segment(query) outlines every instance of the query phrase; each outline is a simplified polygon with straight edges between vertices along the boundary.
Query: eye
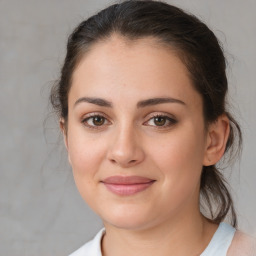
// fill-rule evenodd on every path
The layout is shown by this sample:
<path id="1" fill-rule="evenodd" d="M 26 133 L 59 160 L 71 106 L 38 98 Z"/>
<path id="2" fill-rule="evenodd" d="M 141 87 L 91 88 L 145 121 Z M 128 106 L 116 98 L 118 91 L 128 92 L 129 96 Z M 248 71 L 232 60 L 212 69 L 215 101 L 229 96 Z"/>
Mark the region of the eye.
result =
<path id="1" fill-rule="evenodd" d="M 83 124 L 90 128 L 95 128 L 103 126 L 107 124 L 109 124 L 109 122 L 106 117 L 103 116 L 98 114 L 92 114 L 92 115 L 83 119 L 82 122 Z"/>
<path id="2" fill-rule="evenodd" d="M 153 120 L 154 124 L 158 126 L 162 126 L 166 124 L 167 118 L 162 116 L 156 116 L 158 117 L 154 117 Z"/>
<path id="3" fill-rule="evenodd" d="M 163 127 L 168 127 L 178 122 L 174 119 L 166 115 L 156 115 L 151 118 L 145 123 L 143 123 L 150 126 Z"/>

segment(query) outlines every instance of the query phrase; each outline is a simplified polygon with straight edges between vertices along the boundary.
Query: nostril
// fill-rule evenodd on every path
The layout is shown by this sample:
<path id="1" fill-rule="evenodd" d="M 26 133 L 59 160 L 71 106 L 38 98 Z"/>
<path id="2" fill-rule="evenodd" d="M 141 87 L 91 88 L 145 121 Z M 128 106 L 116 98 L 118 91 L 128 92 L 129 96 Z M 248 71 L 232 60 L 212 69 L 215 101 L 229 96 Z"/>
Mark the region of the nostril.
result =
<path id="1" fill-rule="evenodd" d="M 113 159 L 109 160 L 113 163 L 115 163 L 117 162 Z"/>
<path id="2" fill-rule="evenodd" d="M 109 160 L 113 163 L 117 163 L 118 162 L 114 159 Z M 135 163 L 137 161 L 135 160 L 131 160 L 127 163 Z"/>
<path id="3" fill-rule="evenodd" d="M 125 164 L 125 162 L 114 159 L 110 159 L 110 162 L 113 164 L 119 164 L 129 166 L 135 164 L 136 164 L 137 160 L 133 160 L 127 161 Z"/>

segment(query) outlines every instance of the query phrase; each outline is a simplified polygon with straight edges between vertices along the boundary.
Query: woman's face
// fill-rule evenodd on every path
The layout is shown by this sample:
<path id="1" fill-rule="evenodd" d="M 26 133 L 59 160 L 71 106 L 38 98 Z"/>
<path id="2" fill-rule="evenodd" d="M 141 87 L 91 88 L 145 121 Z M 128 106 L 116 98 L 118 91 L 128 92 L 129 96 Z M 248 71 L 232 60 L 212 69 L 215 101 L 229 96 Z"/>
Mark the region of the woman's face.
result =
<path id="1" fill-rule="evenodd" d="M 186 68 L 174 52 L 159 45 L 151 38 L 146 38 L 131 42 L 125 41 L 121 36 L 113 35 L 109 40 L 96 44 L 82 60 L 74 71 L 72 83 L 68 99 L 69 111 L 66 138 L 66 143 L 76 185 L 82 197 L 103 220 L 107 224 L 126 229 L 141 229 L 154 226 L 172 219 L 183 218 L 199 211 L 198 204 L 201 171 L 205 160 L 206 144 L 206 134 L 203 117 L 202 100 L 200 96 L 193 87 Z"/>

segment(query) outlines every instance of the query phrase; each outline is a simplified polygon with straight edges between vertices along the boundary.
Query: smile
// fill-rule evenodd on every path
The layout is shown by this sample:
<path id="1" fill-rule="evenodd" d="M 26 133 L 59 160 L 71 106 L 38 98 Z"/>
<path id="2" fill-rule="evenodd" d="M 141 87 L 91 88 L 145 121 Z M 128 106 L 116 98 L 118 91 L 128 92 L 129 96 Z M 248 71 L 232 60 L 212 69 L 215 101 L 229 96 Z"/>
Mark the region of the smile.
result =
<path id="1" fill-rule="evenodd" d="M 111 176 L 102 181 L 102 182 L 108 190 L 115 194 L 123 196 L 127 196 L 136 194 L 145 190 L 151 186 L 151 185 L 156 181 L 151 179 L 143 177 L 137 176 L 127 176 L 129 177 L 121 176 Z"/>

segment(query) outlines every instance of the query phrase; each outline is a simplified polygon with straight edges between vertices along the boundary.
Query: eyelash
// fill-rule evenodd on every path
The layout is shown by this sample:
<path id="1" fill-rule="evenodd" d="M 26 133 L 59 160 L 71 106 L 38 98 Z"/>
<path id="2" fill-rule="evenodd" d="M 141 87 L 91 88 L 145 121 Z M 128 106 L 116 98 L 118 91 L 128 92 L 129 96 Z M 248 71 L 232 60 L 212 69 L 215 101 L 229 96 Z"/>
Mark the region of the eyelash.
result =
<path id="1" fill-rule="evenodd" d="M 164 124 L 159 126 L 157 125 L 147 125 L 150 126 L 155 127 L 157 129 L 164 129 L 169 128 L 178 122 L 176 121 L 178 120 L 176 120 L 165 114 L 161 114 L 160 113 L 152 115 L 150 119 L 147 121 L 142 124 L 144 124 L 148 123 L 152 120 L 153 122 L 157 121 L 154 119 L 159 118 L 163 118 L 164 120 Z"/>
<path id="2" fill-rule="evenodd" d="M 91 129 L 101 129 L 102 126 L 105 125 L 106 120 L 109 124 L 111 122 L 107 121 L 109 119 L 106 116 L 101 113 L 91 113 L 90 115 L 89 113 L 87 117 L 82 119 L 82 123 L 87 127 Z M 104 123 L 101 125 L 92 125 L 88 124 L 88 121 L 91 119 L 93 123 L 93 119 L 98 118 L 96 117 L 102 118 L 104 119 Z"/>
<path id="3" fill-rule="evenodd" d="M 153 127 L 157 129 L 164 129 L 169 128 L 178 122 L 174 119 L 165 114 L 161 114 L 159 113 L 153 115 L 145 122 L 142 124 L 144 125 Z M 111 124 L 111 123 L 105 115 L 101 113 L 91 113 L 90 115 L 85 118 L 82 119 L 82 123 L 87 127 L 91 129 L 102 129 L 102 126 L 108 125 Z M 163 118 L 164 120 L 164 124 L 162 125 L 151 125 L 147 124 L 152 120 L 154 122 L 156 121 L 155 118 Z M 103 119 L 103 123 L 99 125 L 93 125 L 88 123 L 91 119 L 93 123 L 94 119 L 95 121 L 95 118 L 99 118 Z M 106 123 L 107 121 L 107 125 Z"/>

